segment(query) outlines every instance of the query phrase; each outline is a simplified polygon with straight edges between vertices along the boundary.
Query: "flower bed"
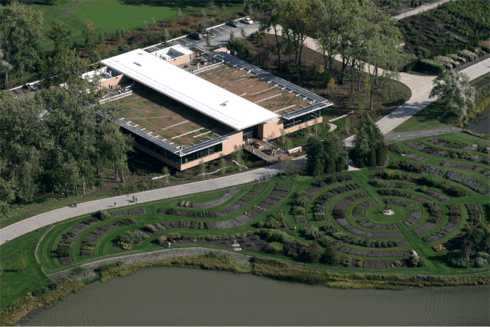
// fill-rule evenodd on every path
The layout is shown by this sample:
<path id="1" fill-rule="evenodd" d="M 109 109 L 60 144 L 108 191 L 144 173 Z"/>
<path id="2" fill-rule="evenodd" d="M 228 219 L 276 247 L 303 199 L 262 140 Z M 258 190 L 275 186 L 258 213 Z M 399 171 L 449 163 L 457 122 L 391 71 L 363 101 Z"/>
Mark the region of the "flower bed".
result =
<path id="1" fill-rule="evenodd" d="M 476 155 L 461 151 L 455 152 L 443 150 L 436 149 L 421 143 L 417 141 L 411 141 L 404 143 L 408 146 L 414 149 L 428 154 L 442 157 L 453 158 L 457 158 L 465 160 L 468 160 L 481 163 L 490 164 L 490 157 Z"/>
<path id="2" fill-rule="evenodd" d="M 134 209 L 124 210 L 120 211 L 110 212 L 110 214 L 112 217 L 113 218 L 130 215 L 141 215 L 146 214 L 146 209 L 144 208 L 137 208 L 139 209 Z"/>
<path id="3" fill-rule="evenodd" d="M 239 198 L 236 202 L 232 204 L 228 207 L 224 209 L 216 211 L 201 211 L 197 212 L 193 211 L 189 211 L 177 210 L 173 208 L 167 209 L 159 209 L 158 212 L 160 214 L 182 217 L 197 218 L 212 218 L 223 217 L 227 215 L 231 214 L 239 210 L 244 207 L 250 203 L 263 193 L 267 189 L 268 184 L 264 183 L 258 183 L 253 186 L 246 194 Z"/>
<path id="4" fill-rule="evenodd" d="M 433 144 L 437 146 L 456 149 L 461 150 L 469 151 L 486 152 L 485 147 L 483 147 L 476 145 L 457 142 L 452 142 L 444 140 L 438 137 L 431 137 L 424 139 L 424 141 Z"/>
<path id="5" fill-rule="evenodd" d="M 477 226 L 481 223 L 482 219 L 482 213 L 481 209 L 478 204 L 474 203 L 466 203 L 465 206 L 467 210 L 468 214 L 468 220 L 473 226 Z"/>
<path id="6" fill-rule="evenodd" d="M 439 164 L 444 167 L 460 169 L 473 171 L 481 174 L 487 177 L 490 177 L 490 169 L 484 168 L 484 167 L 461 163 L 443 161 Z"/>
<path id="7" fill-rule="evenodd" d="M 451 170 L 446 171 L 438 167 L 430 167 L 425 171 L 429 174 L 434 174 L 442 176 L 446 179 L 456 182 L 469 188 L 483 195 L 490 193 L 490 187 L 486 181 L 483 181 L 473 176 Z"/>
<path id="8" fill-rule="evenodd" d="M 326 193 L 322 194 L 314 201 L 312 210 L 313 214 L 312 220 L 316 220 L 321 221 L 326 219 L 325 212 L 327 206 L 331 199 L 342 194 L 355 190 L 359 189 L 362 187 L 356 182 L 351 183 L 336 187 L 329 190 Z"/>

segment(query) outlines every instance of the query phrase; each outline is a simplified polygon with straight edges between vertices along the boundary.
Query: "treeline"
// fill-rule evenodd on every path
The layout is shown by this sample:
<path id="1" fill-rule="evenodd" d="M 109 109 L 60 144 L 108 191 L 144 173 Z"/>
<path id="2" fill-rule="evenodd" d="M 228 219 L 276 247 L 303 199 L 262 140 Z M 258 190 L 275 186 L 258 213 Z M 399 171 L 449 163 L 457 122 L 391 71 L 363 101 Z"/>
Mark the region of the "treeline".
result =
<path id="1" fill-rule="evenodd" d="M 2 120 L 0 127 L 0 213 L 8 213 L 10 203 L 27 203 L 46 193 L 66 194 L 73 193 L 86 193 L 88 188 L 96 186 L 98 174 L 103 166 L 111 166 L 114 170 L 115 178 L 124 181 L 124 174 L 127 169 L 127 152 L 131 150 L 130 138 L 121 132 L 118 125 L 97 113 L 98 109 L 102 114 L 111 116 L 117 113 L 115 108 L 109 104 L 101 106 L 97 103 L 103 94 L 90 83 L 77 77 L 76 73 L 69 77 L 58 76 L 54 78 L 47 76 L 46 80 L 66 83 L 64 87 L 48 87 L 36 93 L 34 97 L 15 98 L 13 92 L 0 92 L 0 116 Z M 72 61 L 76 61 L 80 58 L 67 56 Z M 62 61 L 69 66 L 74 64 L 69 61 Z"/>
<path id="2" fill-rule="evenodd" d="M 326 86 L 332 77 L 333 63 L 338 54 L 341 58 L 341 67 L 338 79 L 340 84 L 351 83 L 351 88 L 360 87 L 363 79 L 365 88 L 370 91 L 370 110 L 373 106 L 373 97 L 381 92 L 387 79 L 395 77 L 399 58 L 399 52 L 398 47 L 401 35 L 394 20 L 387 14 L 381 13 L 373 2 L 360 0 L 273 0 L 269 1 L 255 0 L 248 0 L 256 14 L 262 14 L 261 25 L 261 32 L 272 31 L 275 41 L 272 51 L 277 57 L 277 66 L 279 71 L 284 70 L 299 80 L 302 72 L 303 47 L 308 36 L 313 37 L 324 57 L 323 79 Z M 366 61 L 373 66 L 366 74 L 364 70 Z M 282 67 L 282 56 L 286 56 L 286 67 Z M 383 71 L 377 67 L 384 67 Z"/>

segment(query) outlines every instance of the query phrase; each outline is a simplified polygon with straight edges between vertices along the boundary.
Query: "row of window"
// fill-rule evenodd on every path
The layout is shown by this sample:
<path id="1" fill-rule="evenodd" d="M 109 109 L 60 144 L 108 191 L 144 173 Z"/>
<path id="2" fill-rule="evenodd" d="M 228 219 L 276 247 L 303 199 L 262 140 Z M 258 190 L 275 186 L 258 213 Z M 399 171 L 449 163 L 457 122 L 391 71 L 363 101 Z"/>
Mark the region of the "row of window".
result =
<path id="1" fill-rule="evenodd" d="M 131 133 L 136 143 L 174 162 L 178 164 L 184 164 L 213 154 L 222 151 L 222 144 L 218 144 L 210 147 L 190 154 L 185 156 L 181 157 L 169 151 L 146 139 L 138 135 Z M 126 130 L 122 129 L 126 133 L 130 133 Z"/>
<path id="2" fill-rule="evenodd" d="M 284 121 L 284 129 L 287 129 L 304 123 L 321 117 L 321 110 L 317 110 L 317 111 L 312 112 L 296 118 Z"/>

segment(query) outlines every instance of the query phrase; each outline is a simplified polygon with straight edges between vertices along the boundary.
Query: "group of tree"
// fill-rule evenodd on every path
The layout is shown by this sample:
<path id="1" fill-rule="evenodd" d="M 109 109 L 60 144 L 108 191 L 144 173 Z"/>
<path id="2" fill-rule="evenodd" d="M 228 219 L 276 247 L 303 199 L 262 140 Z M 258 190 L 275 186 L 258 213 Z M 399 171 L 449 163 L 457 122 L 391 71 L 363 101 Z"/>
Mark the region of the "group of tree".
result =
<path id="1" fill-rule="evenodd" d="M 341 66 L 339 82 L 344 85 L 348 80 L 353 87 L 356 82 L 361 87 L 361 79 L 368 79 L 367 87 L 370 93 L 369 109 L 373 109 L 373 99 L 385 86 L 387 80 L 397 78 L 397 70 L 399 58 L 399 52 L 397 48 L 400 43 L 401 34 L 396 26 L 396 22 L 387 14 L 380 12 L 373 2 L 361 0 L 248 0 L 256 12 L 262 12 L 266 18 L 261 21 L 261 32 L 273 30 L 275 43 L 273 48 L 277 56 L 277 68 L 282 71 L 281 56 L 285 54 L 288 58 L 286 70 L 300 78 L 303 50 L 307 36 L 315 37 L 318 47 L 324 56 L 324 71 L 331 75 L 335 58 L 338 54 L 341 59 Z M 365 67 L 365 62 L 369 62 L 371 66 Z M 327 75 L 326 82 L 331 79 Z"/>
<path id="2" fill-rule="evenodd" d="M 355 137 L 355 144 L 354 148 L 349 154 L 354 163 L 357 167 L 370 167 L 383 166 L 386 162 L 388 158 L 388 150 L 385 142 L 384 137 L 379 128 L 370 116 L 369 114 L 365 114 L 359 126 L 357 135 Z"/>
<path id="3" fill-rule="evenodd" d="M 445 256 L 449 265 L 460 268 L 467 268 L 474 267 L 481 268 L 490 265 L 490 227 L 488 226 L 478 225 L 480 226 L 466 226 L 462 235 L 462 237 L 451 240 L 452 247 Z"/>
<path id="4" fill-rule="evenodd" d="M 48 193 L 64 194 L 86 192 L 88 187 L 93 187 L 102 167 L 113 167 L 115 178 L 124 182 L 124 173 L 127 169 L 127 152 L 131 150 L 130 138 L 122 133 L 119 127 L 114 121 L 113 117 L 117 117 L 117 108 L 109 104 L 101 106 L 98 102 L 102 94 L 93 84 L 79 77 L 81 71 L 85 70 L 86 62 L 78 57 L 69 50 L 58 52 L 51 65 L 44 70 L 45 88 L 36 93 L 34 97 L 23 97 L 15 98 L 12 92 L 0 92 L 0 115 L 2 119 L 0 126 L 0 206 L 0 212 L 8 212 L 10 203 L 27 203 L 39 196 Z M 63 87 L 51 87 L 63 83 Z"/>
<path id="5" fill-rule="evenodd" d="M 309 138 L 306 145 L 307 165 L 307 173 L 312 176 L 318 176 L 324 173 L 332 173 L 341 171 L 347 169 L 346 159 L 347 157 L 347 152 L 344 147 L 341 139 L 335 134 L 327 136 L 323 141 L 317 136 L 313 136 Z"/>

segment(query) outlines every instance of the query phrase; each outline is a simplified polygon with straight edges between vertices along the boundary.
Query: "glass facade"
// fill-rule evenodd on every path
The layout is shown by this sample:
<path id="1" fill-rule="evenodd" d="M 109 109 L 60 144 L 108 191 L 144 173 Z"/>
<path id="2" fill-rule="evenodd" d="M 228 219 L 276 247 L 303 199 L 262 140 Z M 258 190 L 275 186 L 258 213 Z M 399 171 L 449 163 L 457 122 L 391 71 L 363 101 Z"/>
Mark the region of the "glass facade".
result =
<path id="1" fill-rule="evenodd" d="M 123 128 L 122 130 L 124 133 L 128 133 L 132 135 L 136 143 L 170 160 L 175 163 L 179 164 L 183 164 L 197 160 L 213 154 L 222 151 L 222 144 L 213 145 L 208 148 L 203 149 L 182 157 L 179 156 L 169 151 L 146 139 L 138 135 L 132 133 L 128 131 Z"/>
<path id="2" fill-rule="evenodd" d="M 308 121 L 316 119 L 321 117 L 321 110 L 319 110 L 294 118 L 295 119 L 285 120 L 284 123 L 284 129 L 286 129 L 299 125 Z"/>

